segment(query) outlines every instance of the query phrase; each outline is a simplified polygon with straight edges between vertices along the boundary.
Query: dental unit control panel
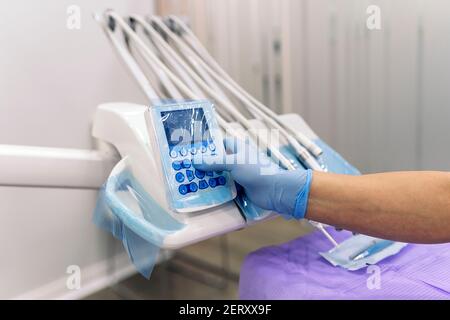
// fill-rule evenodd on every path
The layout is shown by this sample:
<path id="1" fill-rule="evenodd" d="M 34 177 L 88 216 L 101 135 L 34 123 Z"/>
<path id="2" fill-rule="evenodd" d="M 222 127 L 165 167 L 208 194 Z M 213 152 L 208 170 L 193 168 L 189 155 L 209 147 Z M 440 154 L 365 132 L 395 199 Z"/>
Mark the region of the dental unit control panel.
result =
<path id="1" fill-rule="evenodd" d="M 222 133 L 217 124 L 213 104 L 204 100 L 164 103 L 155 103 L 149 106 L 126 103 L 107 103 L 99 106 L 94 119 L 92 134 L 100 142 L 99 149 L 108 154 L 118 153 L 121 159 L 114 168 L 111 177 L 117 176 L 118 173 L 126 171 L 138 180 L 141 188 L 151 199 L 153 209 L 150 217 L 138 207 L 128 208 L 133 221 L 137 219 L 145 219 L 144 225 L 153 230 L 157 224 L 169 219 L 183 225 L 181 230 L 170 232 L 164 238 L 161 248 L 170 249 L 178 249 L 218 235 L 241 229 L 250 224 L 245 218 L 233 200 L 237 194 L 234 182 L 228 172 L 203 172 L 194 169 L 192 159 L 197 156 L 216 156 L 221 159 L 225 152 Z M 111 203 L 113 210 L 121 204 Z M 161 215 L 156 217 L 157 211 Z"/>
<path id="2" fill-rule="evenodd" d="M 216 122 L 212 103 L 205 101 L 192 101 L 190 102 L 162 104 L 152 107 L 150 112 L 159 150 L 165 178 L 168 189 L 168 197 L 171 201 L 172 207 L 178 212 L 194 212 L 214 207 L 233 200 L 236 196 L 236 191 L 234 183 L 228 172 L 203 172 L 194 168 L 192 162 L 194 157 L 209 156 L 215 156 L 223 160 L 225 152 L 222 134 Z"/>

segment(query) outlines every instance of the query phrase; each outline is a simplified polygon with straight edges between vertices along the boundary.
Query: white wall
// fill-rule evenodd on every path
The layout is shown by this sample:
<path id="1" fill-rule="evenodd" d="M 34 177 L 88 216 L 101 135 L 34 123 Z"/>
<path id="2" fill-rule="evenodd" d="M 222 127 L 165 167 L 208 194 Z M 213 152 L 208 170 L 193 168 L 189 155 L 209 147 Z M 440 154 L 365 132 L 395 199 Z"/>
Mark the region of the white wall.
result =
<path id="1" fill-rule="evenodd" d="M 297 49 L 291 56 L 302 50 L 306 52 L 302 58 L 308 67 L 295 69 L 296 75 L 303 74 L 303 92 L 307 92 L 308 101 L 302 103 L 306 116 L 313 127 L 328 141 L 364 171 L 424 169 L 450 170 L 450 136 L 447 131 L 450 117 L 450 93 L 448 86 L 450 75 L 450 38 L 450 2 L 443 0 L 369 0 L 322 0 L 318 1 L 304 0 L 302 10 L 292 11 L 292 21 L 298 20 L 304 10 L 304 37 L 297 36 L 296 41 L 304 42 L 304 48 Z M 373 3 L 381 8 L 381 30 L 369 31 L 366 27 L 366 8 Z M 293 93 L 297 84 L 295 79 L 289 82 Z M 294 33 L 295 27 L 288 25 L 284 27 Z"/>
<path id="2" fill-rule="evenodd" d="M 91 148 L 90 121 L 97 105 L 104 102 L 115 101 L 146 102 L 137 87 L 117 60 L 101 30 L 92 19 L 92 12 L 101 12 L 107 8 L 113 8 L 122 13 L 138 12 L 145 13 L 152 11 L 152 0 L 107 1 L 71 0 L 19 0 L 0 2 L 0 96 L 0 144 L 19 144 L 58 147 Z M 95 228 L 91 221 L 97 192 L 87 190 L 35 189 L 0 187 L 0 242 L 2 247 L 0 257 L 0 298 L 25 297 L 54 297 L 64 294 L 75 294 L 65 289 L 66 269 L 69 265 L 81 266 L 83 289 L 93 285 L 95 281 L 106 274 L 107 267 L 104 263 L 113 253 L 113 238 Z M 78 5 L 81 9 L 81 30 L 69 30 L 66 26 L 68 5 Z"/>
<path id="3" fill-rule="evenodd" d="M 450 40 L 450 3 L 446 0 L 209 0 L 172 0 L 167 10 L 184 13 L 190 18 L 194 29 L 216 57 L 239 82 L 278 111 L 294 111 L 300 113 L 322 137 L 364 172 L 417 169 L 450 170 L 450 135 L 448 129 L 450 114 Z M 366 27 L 367 7 L 373 4 L 381 7 L 382 30 L 370 32 Z M 276 42 L 281 42 L 281 52 L 274 50 Z"/>

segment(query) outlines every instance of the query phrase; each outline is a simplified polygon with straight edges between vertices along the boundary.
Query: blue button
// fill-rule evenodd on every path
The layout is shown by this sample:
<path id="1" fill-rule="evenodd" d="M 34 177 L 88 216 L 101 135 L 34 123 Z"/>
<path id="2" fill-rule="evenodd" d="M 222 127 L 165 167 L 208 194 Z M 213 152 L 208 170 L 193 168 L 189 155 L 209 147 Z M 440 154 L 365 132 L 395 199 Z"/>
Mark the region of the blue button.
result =
<path id="1" fill-rule="evenodd" d="M 214 173 L 212 171 L 208 171 L 207 173 L 206 171 L 206 176 L 213 177 Z"/>
<path id="2" fill-rule="evenodd" d="M 179 189 L 179 193 L 182 195 L 186 195 L 189 191 L 188 186 L 184 185 L 180 185 L 178 191 Z"/>
<path id="3" fill-rule="evenodd" d="M 186 169 L 187 169 L 191 167 L 191 161 L 188 159 L 186 159 L 182 161 L 182 167 Z"/>
<path id="4" fill-rule="evenodd" d="M 188 179 L 189 182 L 195 179 L 194 172 L 191 170 L 186 170 L 186 175 Z"/>
<path id="5" fill-rule="evenodd" d="M 171 150 L 170 152 L 170 156 L 171 158 L 175 158 L 179 155 L 178 154 L 175 150 Z"/>
<path id="6" fill-rule="evenodd" d="M 208 183 L 204 180 L 200 180 L 199 183 L 199 189 L 204 190 L 202 189 L 207 189 L 209 187 Z"/>
<path id="7" fill-rule="evenodd" d="M 190 192 L 197 192 L 198 190 L 198 185 L 194 182 L 189 185 Z"/>
<path id="8" fill-rule="evenodd" d="M 210 178 L 209 181 L 209 185 L 213 188 L 215 188 L 217 186 L 217 182 L 215 178 Z"/>
<path id="9" fill-rule="evenodd" d="M 207 151 L 207 150 L 206 146 L 202 145 L 201 148 L 201 152 L 204 153 Z"/>
<path id="10" fill-rule="evenodd" d="M 177 182 L 181 183 L 184 182 L 185 178 L 184 174 L 180 172 L 178 172 L 175 176 Z"/>
<path id="11" fill-rule="evenodd" d="M 217 178 L 217 180 L 218 184 L 224 186 L 222 185 L 226 185 L 226 181 L 225 177 L 221 176 Z"/>
<path id="12" fill-rule="evenodd" d="M 215 144 L 211 143 L 209 146 L 209 148 L 211 151 L 215 151 L 216 149 L 216 148 Z"/>
<path id="13" fill-rule="evenodd" d="M 183 157 L 187 155 L 187 151 L 186 148 L 181 148 L 180 151 L 180 155 L 183 156 Z"/>
<path id="14" fill-rule="evenodd" d="M 197 149 L 194 147 L 193 146 L 190 150 L 190 152 L 192 155 L 196 155 L 197 153 Z"/>
<path id="15" fill-rule="evenodd" d="M 174 161 L 172 164 L 173 169 L 176 171 L 178 171 L 182 169 L 182 163 L 179 161 Z"/>
<path id="16" fill-rule="evenodd" d="M 195 174 L 198 179 L 203 179 L 205 176 L 205 172 L 200 170 L 195 170 Z"/>

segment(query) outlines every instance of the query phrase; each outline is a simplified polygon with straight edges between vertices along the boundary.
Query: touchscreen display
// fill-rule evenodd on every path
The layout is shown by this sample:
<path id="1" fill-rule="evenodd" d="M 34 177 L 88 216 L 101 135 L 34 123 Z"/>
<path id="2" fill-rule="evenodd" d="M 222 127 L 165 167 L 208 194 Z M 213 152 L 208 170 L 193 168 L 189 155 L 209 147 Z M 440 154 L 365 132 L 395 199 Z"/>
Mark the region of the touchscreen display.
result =
<path id="1" fill-rule="evenodd" d="M 162 121 L 169 146 L 171 147 L 185 145 L 190 145 L 202 142 L 209 142 L 211 138 L 208 125 L 202 108 L 198 108 L 194 109 L 190 109 L 173 111 L 161 112 Z"/>

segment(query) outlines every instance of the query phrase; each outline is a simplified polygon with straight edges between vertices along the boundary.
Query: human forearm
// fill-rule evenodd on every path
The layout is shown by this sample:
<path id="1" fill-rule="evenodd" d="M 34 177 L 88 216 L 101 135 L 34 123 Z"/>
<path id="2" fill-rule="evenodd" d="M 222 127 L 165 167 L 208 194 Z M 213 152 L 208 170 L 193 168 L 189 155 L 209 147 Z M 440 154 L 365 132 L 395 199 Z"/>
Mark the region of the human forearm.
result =
<path id="1" fill-rule="evenodd" d="M 360 176 L 352 176 L 338 175 L 314 172 L 308 205 L 307 218 L 316 221 L 358 232 L 379 237 L 408 242 L 429 243 L 450 242 L 450 174 L 438 172 L 406 172 L 388 173 Z"/>

